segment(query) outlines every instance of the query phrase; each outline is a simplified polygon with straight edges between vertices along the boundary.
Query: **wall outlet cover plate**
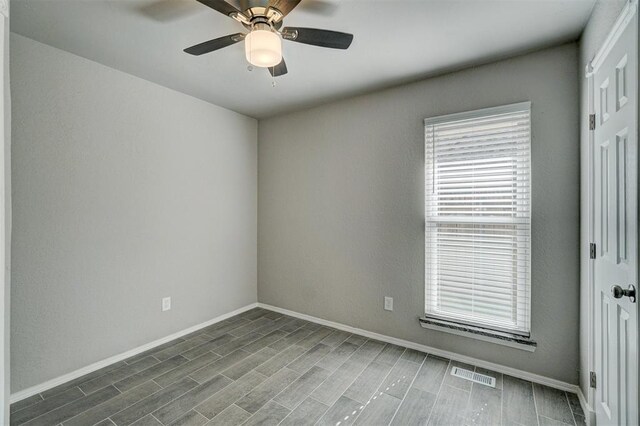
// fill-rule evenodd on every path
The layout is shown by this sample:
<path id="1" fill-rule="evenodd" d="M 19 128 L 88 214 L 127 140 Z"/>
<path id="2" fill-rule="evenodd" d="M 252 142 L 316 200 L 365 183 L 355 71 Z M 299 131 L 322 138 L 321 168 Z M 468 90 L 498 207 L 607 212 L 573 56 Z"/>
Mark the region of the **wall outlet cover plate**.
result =
<path id="1" fill-rule="evenodd" d="M 162 312 L 167 311 L 171 309 L 171 299 L 170 297 L 166 297 L 162 299 Z"/>
<path id="2" fill-rule="evenodd" d="M 384 309 L 389 311 L 393 311 L 393 298 L 391 297 L 384 297 Z"/>

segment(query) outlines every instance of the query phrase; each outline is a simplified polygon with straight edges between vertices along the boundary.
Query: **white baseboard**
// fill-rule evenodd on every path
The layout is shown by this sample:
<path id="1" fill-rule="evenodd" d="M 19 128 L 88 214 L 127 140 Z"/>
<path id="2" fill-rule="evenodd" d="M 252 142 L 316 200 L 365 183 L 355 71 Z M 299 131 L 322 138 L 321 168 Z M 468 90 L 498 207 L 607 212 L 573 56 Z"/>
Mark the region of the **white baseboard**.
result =
<path id="1" fill-rule="evenodd" d="M 258 306 L 257 302 L 245 306 L 207 321 L 146 344 L 135 348 L 123 353 L 110 357 L 74 371 L 15 393 L 11 394 L 10 399 L 11 404 L 53 388 L 59 385 L 100 369 L 109 365 L 123 360 L 158 346 L 216 323 L 254 308 Z"/>
<path id="2" fill-rule="evenodd" d="M 470 364 L 547 386 L 566 391 L 576 393 L 580 391 L 579 386 L 543 376 L 513 368 L 444 350 L 396 338 L 361 329 L 334 322 L 274 306 L 262 303 L 257 303 L 258 307 L 272 310 L 287 315 L 334 328 L 385 342 L 390 343 L 447 358 L 453 360 Z"/>
<path id="3" fill-rule="evenodd" d="M 256 307 L 260 307 L 312 322 L 382 341 L 402 346 L 473 365 L 566 391 L 577 393 L 588 424 L 595 425 L 595 415 L 578 386 L 543 376 L 452 352 L 384 335 L 353 327 L 270 305 L 261 303 L 253 303 L 200 324 L 191 327 L 120 354 L 108 358 L 43 383 L 12 394 L 10 398 L 10 403 L 14 403 L 62 384 L 153 348 L 175 339 L 194 332 Z"/>

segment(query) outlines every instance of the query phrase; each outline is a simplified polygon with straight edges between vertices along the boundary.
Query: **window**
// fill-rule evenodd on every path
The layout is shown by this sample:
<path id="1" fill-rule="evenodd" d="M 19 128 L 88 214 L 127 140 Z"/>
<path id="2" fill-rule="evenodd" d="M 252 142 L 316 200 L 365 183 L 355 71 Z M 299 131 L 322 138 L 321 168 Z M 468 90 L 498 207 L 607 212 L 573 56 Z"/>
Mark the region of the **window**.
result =
<path id="1" fill-rule="evenodd" d="M 426 317 L 526 336 L 530 330 L 530 237 L 531 225 L 530 170 L 530 102 L 433 118 L 425 119 L 425 309 Z"/>

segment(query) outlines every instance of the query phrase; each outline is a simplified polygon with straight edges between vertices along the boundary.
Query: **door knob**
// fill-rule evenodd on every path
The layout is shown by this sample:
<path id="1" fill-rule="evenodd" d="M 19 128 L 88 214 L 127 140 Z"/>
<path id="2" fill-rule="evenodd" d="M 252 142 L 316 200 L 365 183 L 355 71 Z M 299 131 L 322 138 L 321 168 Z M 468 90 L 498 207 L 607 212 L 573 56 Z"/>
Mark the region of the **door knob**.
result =
<path id="1" fill-rule="evenodd" d="M 629 285 L 627 289 L 624 289 L 618 285 L 614 285 L 612 288 L 612 293 L 614 298 L 619 299 L 625 296 L 629 297 L 631 302 L 634 303 L 636 302 L 636 290 L 634 286 L 633 285 Z"/>

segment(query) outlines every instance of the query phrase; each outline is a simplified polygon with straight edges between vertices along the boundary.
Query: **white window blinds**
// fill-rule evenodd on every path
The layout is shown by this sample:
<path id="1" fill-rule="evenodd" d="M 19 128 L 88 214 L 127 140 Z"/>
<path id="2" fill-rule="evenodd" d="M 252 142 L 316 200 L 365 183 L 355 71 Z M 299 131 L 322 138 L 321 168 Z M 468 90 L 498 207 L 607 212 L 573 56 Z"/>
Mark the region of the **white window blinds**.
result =
<path id="1" fill-rule="evenodd" d="M 426 162 L 425 183 L 425 308 L 426 316 L 485 328 L 528 336 L 530 329 L 530 236 L 531 229 L 530 166 L 530 102 L 434 118 L 425 120 L 425 158 Z"/>

